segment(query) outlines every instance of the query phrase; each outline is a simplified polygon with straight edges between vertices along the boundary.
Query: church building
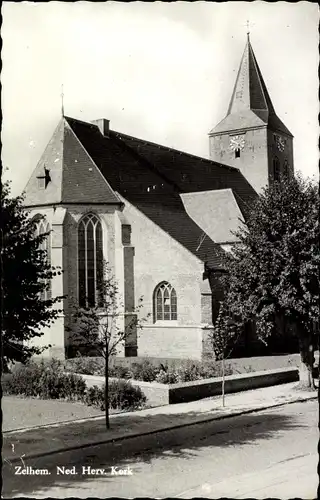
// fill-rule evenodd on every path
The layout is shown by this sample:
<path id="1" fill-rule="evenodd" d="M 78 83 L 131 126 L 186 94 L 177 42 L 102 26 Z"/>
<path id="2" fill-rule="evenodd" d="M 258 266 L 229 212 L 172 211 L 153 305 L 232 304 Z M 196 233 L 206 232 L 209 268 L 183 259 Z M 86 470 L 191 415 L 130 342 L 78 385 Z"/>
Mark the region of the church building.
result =
<path id="1" fill-rule="evenodd" d="M 33 216 L 45 215 L 45 224 L 41 223 L 40 231 L 51 231 L 45 243 L 51 264 L 63 268 L 63 275 L 54 277 L 47 293 L 53 296 L 64 295 L 63 313 L 36 343 L 53 345 L 43 354 L 63 358 L 74 355 L 77 346 L 73 345 L 70 332 L 72 304 L 95 305 L 97 300 L 97 284 L 103 261 L 107 261 L 118 283 L 124 306 L 124 315 L 130 315 L 142 297 L 141 317 L 148 317 L 141 331 L 128 341 L 119 355 L 200 359 L 208 354 L 208 327 L 215 317 L 220 294 L 218 276 L 223 270 L 223 255 L 237 242 L 233 234 L 263 187 L 284 175 L 293 176 L 293 136 L 277 115 L 260 71 L 248 36 L 226 117 L 209 132 L 210 160 L 189 154 L 114 131 L 106 118 L 87 123 L 67 116 L 62 117 L 25 189 L 25 204 Z"/>

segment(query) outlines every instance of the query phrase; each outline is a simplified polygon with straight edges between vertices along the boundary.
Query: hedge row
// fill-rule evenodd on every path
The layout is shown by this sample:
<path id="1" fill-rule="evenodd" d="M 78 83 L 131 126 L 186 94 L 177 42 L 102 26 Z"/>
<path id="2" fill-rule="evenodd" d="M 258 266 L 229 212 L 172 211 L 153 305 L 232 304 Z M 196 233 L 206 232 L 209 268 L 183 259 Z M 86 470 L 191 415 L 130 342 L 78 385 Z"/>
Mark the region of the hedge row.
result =
<path id="1" fill-rule="evenodd" d="M 41 361 L 40 363 L 30 362 L 25 365 L 15 366 L 10 373 L 2 375 L 2 387 L 3 395 L 16 395 L 28 397 L 35 397 L 41 399 L 60 399 L 68 401 L 79 401 L 91 406 L 104 410 L 105 404 L 104 388 L 93 387 L 88 389 L 85 382 L 82 377 L 73 373 L 64 373 L 64 365 L 55 359 L 48 362 Z M 144 406 L 146 398 L 139 387 L 135 387 L 127 381 L 123 380 L 116 380 L 109 383 L 109 408 L 121 410 L 134 410 Z"/>
<path id="2" fill-rule="evenodd" d="M 220 377 L 222 373 L 221 363 L 211 362 L 199 362 L 187 360 L 177 366 L 170 366 L 162 364 L 157 366 L 145 360 L 139 363 L 134 363 L 130 366 L 113 365 L 109 369 L 109 376 L 122 379 L 131 379 L 149 382 L 155 381 L 160 383 L 169 384 L 181 382 L 185 382 L 216 377 Z M 65 362 L 66 370 L 77 373 L 104 376 L 104 358 L 79 357 L 70 359 Z M 232 365 L 227 363 L 225 367 L 225 375 L 233 375 Z"/>

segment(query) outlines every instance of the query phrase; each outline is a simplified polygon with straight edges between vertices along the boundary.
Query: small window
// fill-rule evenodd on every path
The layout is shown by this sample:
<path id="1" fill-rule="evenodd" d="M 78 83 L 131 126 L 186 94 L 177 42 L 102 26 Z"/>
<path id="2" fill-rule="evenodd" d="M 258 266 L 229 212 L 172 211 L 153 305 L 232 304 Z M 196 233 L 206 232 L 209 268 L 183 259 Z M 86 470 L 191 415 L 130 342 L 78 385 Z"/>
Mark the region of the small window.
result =
<path id="1" fill-rule="evenodd" d="M 45 189 L 50 181 L 51 181 L 50 172 L 50 170 L 45 167 L 44 168 L 44 175 L 40 175 L 37 177 L 38 181 L 38 188 L 41 189 Z"/>
<path id="2" fill-rule="evenodd" d="M 177 297 L 175 289 L 167 282 L 164 282 L 156 287 L 154 294 L 154 320 L 157 321 L 165 320 L 166 321 L 172 321 L 177 320 Z"/>
<path id="3" fill-rule="evenodd" d="M 240 158 L 240 148 L 236 148 L 235 151 L 235 158 Z"/>
<path id="4" fill-rule="evenodd" d="M 284 161 L 283 169 L 283 173 L 285 177 L 288 177 L 289 175 L 289 165 L 287 160 Z"/>
<path id="5" fill-rule="evenodd" d="M 276 156 L 273 161 L 273 178 L 275 181 L 279 181 L 280 179 L 280 162 L 278 158 Z"/>
<path id="6" fill-rule="evenodd" d="M 45 189 L 45 177 L 38 177 L 38 188 L 41 189 Z"/>

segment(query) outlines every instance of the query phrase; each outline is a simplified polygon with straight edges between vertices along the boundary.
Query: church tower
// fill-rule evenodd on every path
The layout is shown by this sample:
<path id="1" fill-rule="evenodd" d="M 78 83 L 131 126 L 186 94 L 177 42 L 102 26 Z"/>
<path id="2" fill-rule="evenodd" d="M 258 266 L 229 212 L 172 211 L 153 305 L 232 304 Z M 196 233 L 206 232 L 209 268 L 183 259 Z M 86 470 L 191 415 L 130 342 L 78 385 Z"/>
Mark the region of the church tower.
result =
<path id="1" fill-rule="evenodd" d="M 237 167 L 258 193 L 266 186 L 281 175 L 293 176 L 293 136 L 277 115 L 274 108 L 260 70 L 253 51 L 248 33 L 246 46 L 241 61 L 227 113 L 224 119 L 209 133 L 210 147 L 210 158 L 217 162 Z"/>

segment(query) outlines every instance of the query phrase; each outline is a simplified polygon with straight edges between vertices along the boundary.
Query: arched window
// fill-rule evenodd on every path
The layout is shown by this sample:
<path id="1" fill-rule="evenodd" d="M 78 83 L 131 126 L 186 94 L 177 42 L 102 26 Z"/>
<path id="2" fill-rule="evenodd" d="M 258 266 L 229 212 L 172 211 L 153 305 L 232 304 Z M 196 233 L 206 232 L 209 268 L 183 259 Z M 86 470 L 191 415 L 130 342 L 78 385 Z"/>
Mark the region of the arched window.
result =
<path id="1" fill-rule="evenodd" d="M 240 148 L 239 147 L 235 149 L 235 158 L 240 158 Z"/>
<path id="2" fill-rule="evenodd" d="M 155 321 L 164 320 L 177 320 L 177 297 L 175 289 L 167 282 L 161 282 L 156 288 L 154 294 L 154 317 Z"/>
<path id="3" fill-rule="evenodd" d="M 88 214 L 81 219 L 78 228 L 78 279 L 79 305 L 83 307 L 93 307 L 99 304 L 99 290 L 103 274 L 103 253 L 102 230 L 101 222 L 95 214 Z"/>
<path id="4" fill-rule="evenodd" d="M 51 265 L 51 232 L 49 223 L 44 220 L 39 220 L 36 224 L 36 232 L 37 236 L 39 236 L 47 233 L 46 237 L 43 240 L 40 245 L 40 249 L 46 251 L 46 259 L 48 264 Z M 51 280 L 49 279 L 45 281 L 46 283 L 46 289 L 42 291 L 40 296 L 42 300 L 50 300 L 52 295 L 51 288 Z"/>
<path id="5" fill-rule="evenodd" d="M 289 175 L 289 165 L 287 160 L 284 161 L 283 169 L 283 173 L 285 177 L 288 177 Z"/>
<path id="6" fill-rule="evenodd" d="M 279 181 L 280 177 L 280 162 L 278 158 L 276 156 L 273 160 L 273 178 L 275 181 Z"/>

